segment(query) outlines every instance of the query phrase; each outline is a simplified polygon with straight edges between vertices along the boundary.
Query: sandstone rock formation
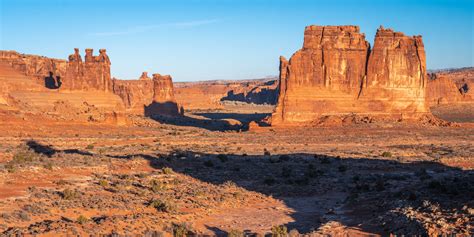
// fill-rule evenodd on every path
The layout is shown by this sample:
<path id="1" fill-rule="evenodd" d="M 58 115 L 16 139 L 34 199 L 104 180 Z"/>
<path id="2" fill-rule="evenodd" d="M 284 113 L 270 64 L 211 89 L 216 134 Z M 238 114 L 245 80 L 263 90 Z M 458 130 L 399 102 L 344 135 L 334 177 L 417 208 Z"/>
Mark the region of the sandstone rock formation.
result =
<path id="1" fill-rule="evenodd" d="M 125 106 L 127 112 L 133 114 L 140 115 L 144 115 L 146 106 L 152 103 L 154 94 L 153 90 L 154 86 L 154 82 L 151 80 L 123 80 L 113 79 L 113 92 L 121 98 Z"/>
<path id="2" fill-rule="evenodd" d="M 474 103 L 474 67 L 469 67 L 465 68 L 453 69 L 441 70 L 437 71 L 432 74 L 435 79 L 440 78 L 446 78 L 446 84 L 448 80 L 449 81 L 454 84 L 461 96 L 457 102 L 460 103 Z M 429 80 L 428 86 L 429 88 L 430 82 L 436 82 L 436 80 Z M 442 94 L 437 97 L 443 96 L 447 96 Z M 433 94 L 429 95 L 432 96 Z"/>
<path id="3" fill-rule="evenodd" d="M 178 106 L 174 97 L 174 88 L 171 76 L 167 75 L 163 76 L 159 74 L 153 74 L 153 80 L 145 80 L 141 79 L 137 80 L 121 80 L 113 79 L 113 92 L 121 97 L 128 113 L 151 116 L 157 115 L 174 116 L 178 116 Z"/>
<path id="4" fill-rule="evenodd" d="M 376 35 L 373 51 L 357 26 L 308 26 L 305 30 L 305 34 L 303 48 L 297 51 L 288 62 L 284 57 L 280 57 L 280 76 L 278 104 L 272 116 L 272 125 L 298 123 L 308 123 L 316 120 L 322 116 L 335 115 L 348 115 L 353 113 L 394 118 L 413 118 L 428 112 L 425 102 L 426 72 L 424 48 L 422 43 L 421 36 L 409 37 L 389 29 L 379 28 Z"/>
<path id="5" fill-rule="evenodd" d="M 21 54 L 15 51 L 6 51 L 0 50 L 0 62 L 8 65 L 15 70 L 26 76 L 30 77 L 37 83 L 43 85 L 47 84 L 47 79 L 44 78 L 50 78 L 54 80 L 65 76 L 67 68 L 67 61 L 58 59 L 54 59 L 36 55 Z"/>
<path id="6" fill-rule="evenodd" d="M 462 95 L 461 93 L 452 80 L 447 77 L 443 76 L 437 76 L 436 74 L 432 74 L 432 78 L 428 80 L 426 91 L 426 100 L 429 105 L 432 106 L 443 104 L 447 104 L 460 102 L 462 99 Z"/>
<path id="7" fill-rule="evenodd" d="M 151 80 L 151 78 L 149 77 L 147 72 L 142 72 L 142 74 L 139 79 L 140 80 Z"/>
<path id="8" fill-rule="evenodd" d="M 93 56 L 93 49 L 86 49 L 85 62 L 83 62 L 78 50 L 76 47 L 75 53 L 69 56 L 68 66 L 66 71 L 66 75 L 60 88 L 67 90 L 77 90 L 86 91 L 90 90 L 111 91 L 112 85 L 110 70 L 110 60 L 105 49 L 99 49 L 100 54 L 97 56 Z"/>
<path id="9" fill-rule="evenodd" d="M 54 120 L 76 122 L 94 122 L 120 124 L 125 124 L 124 107 L 121 98 L 111 92 L 112 84 L 110 77 L 110 59 L 102 48 L 98 56 L 93 56 L 92 49 L 87 49 L 84 63 L 78 49 L 75 52 L 68 57 L 68 61 L 33 55 L 20 54 L 14 51 L 0 51 L 0 87 L 2 91 L 0 97 L 0 102 L 9 107 L 4 109 L 24 111 L 43 116 L 50 117 Z"/>
<path id="10" fill-rule="evenodd" d="M 162 115 L 169 116 L 177 116 L 180 114 L 179 111 L 178 106 L 174 97 L 174 93 L 173 84 L 171 76 L 167 75 L 153 74 L 153 100 L 151 104 L 145 107 L 145 115 L 148 116 Z"/>
<path id="11" fill-rule="evenodd" d="M 188 109 L 223 109 L 225 103 L 241 102 L 245 103 L 275 105 L 277 100 L 277 89 L 278 81 L 274 78 L 263 78 L 265 79 L 242 80 L 222 80 L 191 82 L 179 82 L 175 83 L 175 96 L 178 103 Z"/>
<path id="12" fill-rule="evenodd" d="M 425 102 L 425 90 L 427 81 L 426 62 L 424 47 L 421 36 L 406 37 L 403 33 L 380 27 L 377 31 L 375 38 L 374 45 L 368 60 L 366 80 L 362 86 L 362 94 L 361 98 L 366 102 L 364 110 L 370 113 L 375 114 L 398 116 L 401 118 L 414 118 L 429 112 Z"/>

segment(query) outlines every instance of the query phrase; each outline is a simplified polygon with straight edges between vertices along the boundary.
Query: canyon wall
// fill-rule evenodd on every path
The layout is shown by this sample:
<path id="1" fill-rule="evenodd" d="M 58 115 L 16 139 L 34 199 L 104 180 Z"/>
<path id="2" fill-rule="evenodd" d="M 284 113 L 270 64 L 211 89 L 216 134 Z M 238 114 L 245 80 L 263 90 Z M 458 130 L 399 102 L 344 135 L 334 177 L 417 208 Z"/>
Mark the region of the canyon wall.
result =
<path id="1" fill-rule="evenodd" d="M 93 56 L 93 49 L 86 49 L 85 59 L 84 63 L 77 47 L 75 53 L 69 56 L 68 60 L 55 59 L 34 55 L 20 54 L 14 51 L 0 51 L 0 62 L 11 66 L 15 70 L 30 78 L 38 84 L 43 85 L 49 89 L 70 90 L 91 91 L 96 90 L 109 92 L 112 88 L 110 72 L 110 60 L 105 49 L 101 49 L 99 56 Z"/>
<path id="2" fill-rule="evenodd" d="M 280 57 L 280 72 L 279 95 L 277 106 L 271 118 L 272 125 L 298 123 L 310 123 L 322 116 L 333 115 L 364 114 L 394 118 L 414 118 L 429 112 L 425 103 L 425 90 L 427 77 L 424 48 L 422 43 L 421 36 L 409 37 L 389 29 L 379 28 L 376 35 L 374 46 L 372 50 L 357 26 L 308 26 L 305 30 L 303 48 L 299 50 L 287 61 L 284 57 Z"/>

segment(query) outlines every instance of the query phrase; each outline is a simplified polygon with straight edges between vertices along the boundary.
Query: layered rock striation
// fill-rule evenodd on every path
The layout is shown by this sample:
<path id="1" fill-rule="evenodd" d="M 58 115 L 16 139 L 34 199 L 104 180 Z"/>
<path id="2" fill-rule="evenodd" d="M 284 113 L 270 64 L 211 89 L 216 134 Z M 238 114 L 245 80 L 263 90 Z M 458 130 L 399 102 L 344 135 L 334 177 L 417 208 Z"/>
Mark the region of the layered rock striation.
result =
<path id="1" fill-rule="evenodd" d="M 377 32 L 373 50 L 357 26 L 308 26 L 305 30 L 303 48 L 299 50 L 287 61 L 284 57 L 280 57 L 280 71 L 279 94 L 277 106 L 272 116 L 272 124 L 309 123 L 316 120 L 322 116 L 332 115 L 365 114 L 376 116 L 403 118 L 413 118 L 429 112 L 425 104 L 426 70 L 425 54 L 421 36 L 408 37 L 402 33 L 380 27 Z"/>

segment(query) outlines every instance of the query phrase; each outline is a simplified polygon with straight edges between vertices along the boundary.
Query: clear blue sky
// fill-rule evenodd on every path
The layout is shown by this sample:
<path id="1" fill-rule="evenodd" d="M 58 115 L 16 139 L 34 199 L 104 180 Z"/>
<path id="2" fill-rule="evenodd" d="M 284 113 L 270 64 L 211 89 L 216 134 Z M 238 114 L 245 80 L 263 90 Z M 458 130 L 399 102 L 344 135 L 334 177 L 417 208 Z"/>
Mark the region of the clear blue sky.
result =
<path id="1" fill-rule="evenodd" d="M 302 46 L 304 27 L 311 24 L 324 25 L 341 25 L 346 24 L 359 25 L 372 45 L 376 29 L 381 25 L 412 35 L 423 35 L 427 57 L 428 69 L 473 66 L 473 48 L 474 28 L 473 11 L 474 5 L 472 0 L 430 1 L 402 0 L 375 1 L 361 0 L 356 1 L 240 0 L 172 0 L 168 1 L 118 0 L 0 0 L 1 15 L 0 42 L 1 49 L 65 59 L 78 46 L 83 54 L 84 48 L 93 47 L 98 54 L 98 48 L 106 48 L 112 62 L 112 75 L 121 79 L 137 78 L 142 71 L 172 75 L 175 81 L 187 81 L 217 79 L 239 79 L 256 78 L 278 74 L 279 55 L 288 57 Z"/>

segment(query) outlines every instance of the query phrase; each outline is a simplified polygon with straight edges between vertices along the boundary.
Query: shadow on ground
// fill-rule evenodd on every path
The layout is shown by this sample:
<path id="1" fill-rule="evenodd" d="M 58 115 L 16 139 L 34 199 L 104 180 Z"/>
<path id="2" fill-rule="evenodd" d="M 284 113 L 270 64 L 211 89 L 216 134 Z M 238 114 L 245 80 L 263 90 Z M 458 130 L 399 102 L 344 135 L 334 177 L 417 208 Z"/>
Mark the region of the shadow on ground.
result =
<path id="1" fill-rule="evenodd" d="M 197 117 L 193 117 L 184 115 L 176 117 L 160 116 L 159 115 L 149 116 L 154 120 L 164 124 L 179 126 L 193 127 L 205 129 L 211 131 L 247 131 L 249 128 L 249 123 L 253 121 L 259 121 L 268 116 L 268 113 L 243 114 L 235 113 L 196 113 Z"/>
<path id="2" fill-rule="evenodd" d="M 157 169 L 170 167 L 176 172 L 188 175 L 202 181 L 218 185 L 230 182 L 247 190 L 258 192 L 283 201 L 294 212 L 289 214 L 294 221 L 285 224 L 289 230 L 295 229 L 302 233 L 311 232 L 332 221 L 356 229 L 385 236 L 391 233 L 399 235 L 420 235 L 425 236 L 434 234 L 424 224 L 444 220 L 453 226 L 456 221 L 453 216 L 464 215 L 469 221 L 469 212 L 474 206 L 474 172 L 446 166 L 435 162 L 421 162 L 403 163 L 393 160 L 376 157 L 366 158 L 336 157 L 318 154 L 307 154 L 303 153 L 274 155 L 267 154 L 261 155 L 206 154 L 189 151 L 177 151 L 172 153 L 158 156 L 147 154 L 105 155 L 111 158 L 120 159 L 129 159 L 140 157 L 149 161 L 150 166 Z M 49 146 L 44 146 L 31 140 L 28 145 L 36 152 L 48 155 L 51 151 L 58 152 Z M 210 224 L 206 227 L 217 235 L 222 236 L 228 232 Z M 87 152 L 78 151 L 79 154 L 91 154 Z M 468 224 L 460 224 L 462 229 Z M 457 232 L 454 227 L 451 234 Z"/>

